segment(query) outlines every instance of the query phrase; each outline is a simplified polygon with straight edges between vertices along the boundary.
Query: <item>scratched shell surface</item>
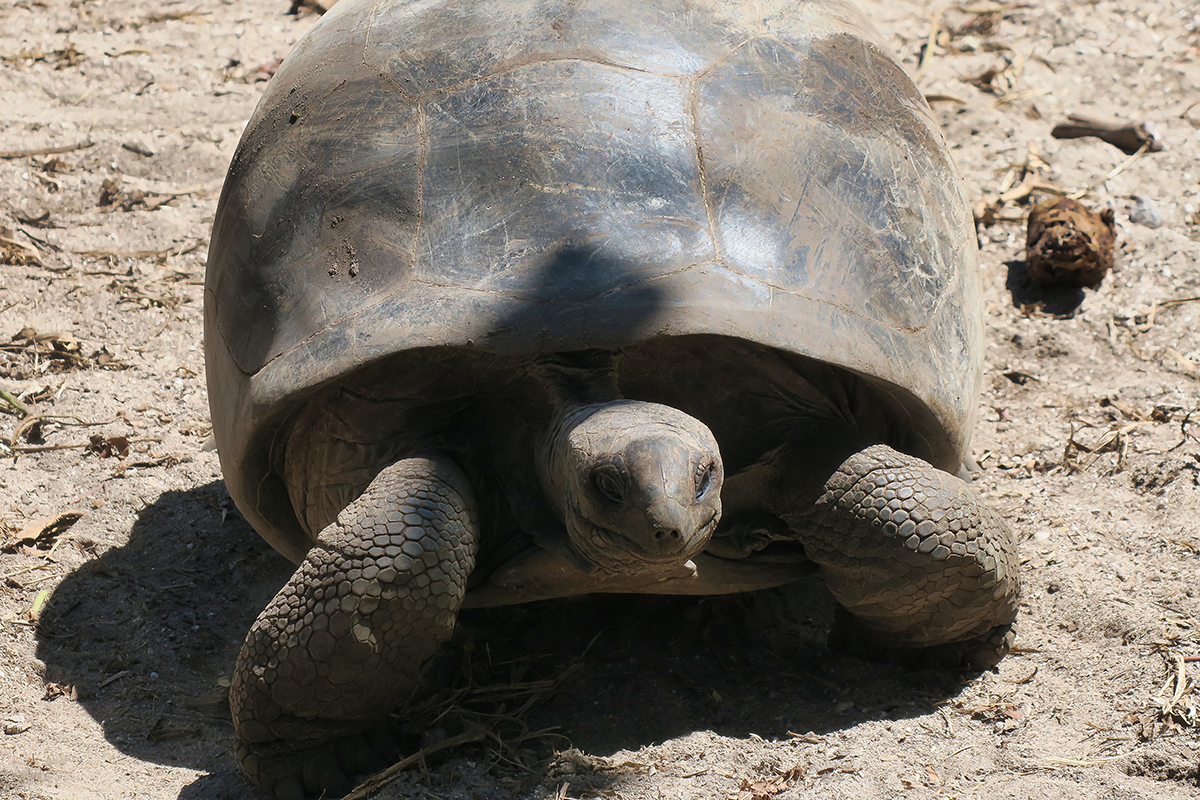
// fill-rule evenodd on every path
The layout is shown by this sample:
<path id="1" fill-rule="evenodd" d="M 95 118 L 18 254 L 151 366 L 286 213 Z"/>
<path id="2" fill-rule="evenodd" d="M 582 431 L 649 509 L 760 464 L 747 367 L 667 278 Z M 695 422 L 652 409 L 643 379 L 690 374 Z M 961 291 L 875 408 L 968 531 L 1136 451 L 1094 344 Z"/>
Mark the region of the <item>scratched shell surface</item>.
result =
<path id="1" fill-rule="evenodd" d="M 857 10 L 836 0 L 762 2 L 659 0 L 585 0 L 581 2 L 340 0 L 286 59 L 249 123 L 232 163 L 214 223 L 206 285 L 206 356 L 214 429 L 229 490 L 259 532 L 276 524 L 258 512 L 273 431 L 308 392 L 365 365 L 410 349 L 452 345 L 512 354 L 628 345 L 656 336 L 716 334 L 741 338 L 847 368 L 908 392 L 932 412 L 946 465 L 962 455 L 973 420 L 982 344 L 973 228 L 954 166 L 921 96 Z"/>

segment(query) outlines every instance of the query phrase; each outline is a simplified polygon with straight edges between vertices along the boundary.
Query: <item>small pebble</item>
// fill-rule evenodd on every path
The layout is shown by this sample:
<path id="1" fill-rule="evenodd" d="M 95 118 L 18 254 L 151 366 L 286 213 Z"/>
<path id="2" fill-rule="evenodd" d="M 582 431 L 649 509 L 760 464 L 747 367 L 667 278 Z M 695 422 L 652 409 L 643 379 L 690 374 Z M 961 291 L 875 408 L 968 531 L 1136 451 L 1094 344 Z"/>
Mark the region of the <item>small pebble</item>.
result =
<path id="1" fill-rule="evenodd" d="M 1148 228 L 1155 229 L 1162 227 L 1165 223 L 1164 218 L 1154 202 L 1147 196 L 1135 196 L 1134 204 L 1129 211 L 1129 218 L 1131 222 Z"/>

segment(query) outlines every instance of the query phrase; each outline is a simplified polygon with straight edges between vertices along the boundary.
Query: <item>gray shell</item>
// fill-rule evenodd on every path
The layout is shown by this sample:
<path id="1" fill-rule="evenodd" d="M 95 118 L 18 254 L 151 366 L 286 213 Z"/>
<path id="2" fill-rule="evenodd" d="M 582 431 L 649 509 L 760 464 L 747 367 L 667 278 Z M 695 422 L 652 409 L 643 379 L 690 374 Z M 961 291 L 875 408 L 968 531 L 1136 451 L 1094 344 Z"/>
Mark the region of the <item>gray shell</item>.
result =
<path id="1" fill-rule="evenodd" d="M 626 346 L 657 337 L 706 334 L 734 337 L 838 366 L 871 380 L 904 407 L 934 464 L 952 470 L 959 465 L 973 420 L 980 376 L 982 334 L 974 232 L 955 168 L 924 100 L 864 17 L 839 0 L 423 0 L 341 0 L 307 35 L 271 80 L 234 157 L 215 218 L 206 282 L 206 354 L 212 419 L 228 489 L 247 518 L 273 545 L 294 557 L 308 547 L 269 456 L 278 428 L 314 390 L 388 357 L 417 348 L 458 347 L 510 354 Z"/>

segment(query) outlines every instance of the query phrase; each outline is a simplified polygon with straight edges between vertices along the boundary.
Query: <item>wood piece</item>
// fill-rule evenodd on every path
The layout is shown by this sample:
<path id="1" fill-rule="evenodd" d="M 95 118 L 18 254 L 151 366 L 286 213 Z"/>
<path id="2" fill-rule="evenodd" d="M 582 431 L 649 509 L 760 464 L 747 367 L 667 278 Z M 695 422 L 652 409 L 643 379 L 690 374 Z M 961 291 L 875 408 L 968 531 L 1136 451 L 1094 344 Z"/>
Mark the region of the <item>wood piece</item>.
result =
<path id="1" fill-rule="evenodd" d="M 1165 146 L 1155 133 L 1144 123 L 1106 122 L 1075 115 L 1070 115 L 1067 122 L 1055 126 L 1050 133 L 1053 137 L 1059 139 L 1070 139 L 1088 137 L 1096 137 L 1120 149 L 1127 155 L 1132 155 L 1144 147 L 1149 152 L 1161 152 Z"/>
<path id="2" fill-rule="evenodd" d="M 16 159 L 44 155 L 51 155 L 71 152 L 91 147 L 95 144 L 89 140 L 81 143 L 66 146 L 17 151 L 13 151 L 4 153 L 0 153 L 0 159 Z"/>
<path id="3" fill-rule="evenodd" d="M 291 6 L 286 14 L 294 16 L 298 15 L 301 9 L 307 9 L 317 14 L 322 15 L 331 9 L 338 0 L 292 0 Z"/>

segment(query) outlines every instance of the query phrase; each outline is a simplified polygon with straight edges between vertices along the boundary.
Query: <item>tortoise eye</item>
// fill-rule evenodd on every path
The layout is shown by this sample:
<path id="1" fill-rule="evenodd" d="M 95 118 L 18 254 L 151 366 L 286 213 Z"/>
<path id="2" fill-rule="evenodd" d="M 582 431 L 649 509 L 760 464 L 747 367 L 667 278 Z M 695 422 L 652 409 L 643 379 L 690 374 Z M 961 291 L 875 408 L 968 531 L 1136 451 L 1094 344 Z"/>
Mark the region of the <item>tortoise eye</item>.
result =
<path id="1" fill-rule="evenodd" d="M 623 488 L 621 482 L 617 476 L 607 471 L 597 471 L 593 476 L 593 483 L 597 491 L 607 500 L 618 505 L 623 503 Z"/>
<path id="2" fill-rule="evenodd" d="M 697 477 L 696 486 L 695 499 L 698 501 L 704 498 L 710 489 L 712 485 L 714 474 L 714 465 L 710 463 L 702 467 Z"/>

